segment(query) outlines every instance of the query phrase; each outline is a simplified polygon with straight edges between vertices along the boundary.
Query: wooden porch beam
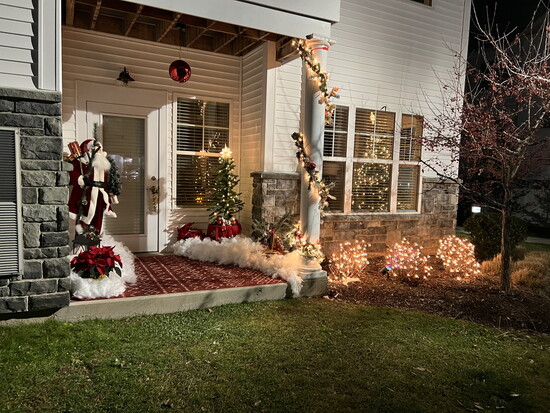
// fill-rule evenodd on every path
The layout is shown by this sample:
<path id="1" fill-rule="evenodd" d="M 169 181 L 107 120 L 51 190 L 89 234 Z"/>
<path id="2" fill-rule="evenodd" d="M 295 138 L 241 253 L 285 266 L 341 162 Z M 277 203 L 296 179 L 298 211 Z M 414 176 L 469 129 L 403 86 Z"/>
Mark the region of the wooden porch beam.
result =
<path id="1" fill-rule="evenodd" d="M 223 41 L 222 41 L 214 48 L 213 52 L 218 52 L 223 48 L 228 45 L 236 39 L 247 29 L 245 28 L 240 28 L 236 33 L 232 34 L 222 34 L 222 36 L 225 36 Z"/>
<path id="2" fill-rule="evenodd" d="M 130 15 L 126 22 L 126 27 L 125 31 L 124 36 L 128 36 L 128 35 L 134 26 L 134 25 L 139 17 L 144 7 L 143 5 L 139 5 L 136 10 L 135 14 L 134 15 Z"/>
<path id="3" fill-rule="evenodd" d="M 205 27 L 199 29 L 193 39 L 187 39 L 187 42 L 186 47 L 190 47 L 203 35 L 216 23 L 216 21 L 212 21 Z"/>
<path id="4" fill-rule="evenodd" d="M 94 11 L 93 15 L 90 29 L 93 31 L 96 25 L 98 16 L 101 8 L 102 0 L 97 0 Z"/>
<path id="5" fill-rule="evenodd" d="M 75 8 L 75 0 L 66 0 L 66 18 L 65 22 L 67 26 L 74 26 Z"/>
<path id="6" fill-rule="evenodd" d="M 247 42 L 243 42 L 243 44 L 239 51 L 235 51 L 235 55 L 240 55 L 245 53 L 246 51 L 255 47 L 259 44 L 263 42 L 265 38 L 269 36 L 270 32 L 267 32 L 260 36 L 258 40 L 251 40 L 247 38 L 243 38 L 248 40 Z"/>
<path id="7" fill-rule="evenodd" d="M 182 15 L 181 13 L 175 13 L 174 16 L 173 20 L 169 23 L 164 23 L 159 26 L 164 28 L 160 30 L 161 32 L 159 36 L 158 34 L 156 41 L 159 42 L 164 38 L 179 20 Z"/>

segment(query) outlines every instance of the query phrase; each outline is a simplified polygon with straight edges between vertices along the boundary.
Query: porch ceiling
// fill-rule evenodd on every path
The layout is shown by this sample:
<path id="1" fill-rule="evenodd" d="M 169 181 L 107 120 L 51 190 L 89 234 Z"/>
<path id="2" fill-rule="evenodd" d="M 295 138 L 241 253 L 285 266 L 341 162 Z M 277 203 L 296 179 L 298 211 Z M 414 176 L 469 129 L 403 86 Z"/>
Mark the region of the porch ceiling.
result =
<path id="1" fill-rule="evenodd" d="M 246 54 L 266 41 L 274 41 L 277 45 L 277 60 L 284 60 L 295 50 L 289 46 L 291 39 L 286 36 L 199 17 L 170 11 L 120 0 L 64 0 L 64 24 L 68 26 L 125 36 L 145 40 L 230 55 L 239 56 Z"/>

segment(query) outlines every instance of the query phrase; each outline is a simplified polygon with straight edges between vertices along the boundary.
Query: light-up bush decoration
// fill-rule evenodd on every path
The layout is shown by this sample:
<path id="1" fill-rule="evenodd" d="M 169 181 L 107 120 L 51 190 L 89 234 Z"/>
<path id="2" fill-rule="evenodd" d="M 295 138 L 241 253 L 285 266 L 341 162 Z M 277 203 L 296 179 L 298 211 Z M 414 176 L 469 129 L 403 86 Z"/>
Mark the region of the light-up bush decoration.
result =
<path id="1" fill-rule="evenodd" d="M 369 245 L 362 240 L 356 240 L 353 242 L 345 242 L 339 244 L 337 250 L 330 258 L 329 263 L 329 267 L 331 274 L 331 278 L 336 281 L 345 281 L 351 278 L 360 278 L 364 273 L 366 267 L 369 263 L 366 250 Z"/>
<path id="2" fill-rule="evenodd" d="M 465 278 L 476 276 L 480 274 L 480 265 L 475 258 L 475 247 L 468 239 L 455 236 L 456 235 L 450 235 L 445 238 L 439 240 L 439 247 L 436 256 L 442 260 L 445 270 L 458 280 Z"/>
<path id="3" fill-rule="evenodd" d="M 430 276 L 431 267 L 427 265 L 428 257 L 422 254 L 422 247 L 417 244 L 411 244 L 404 238 L 401 243 L 395 243 L 386 256 L 386 266 L 383 271 L 390 277 L 394 277 L 403 280 L 420 280 L 425 279 Z"/>

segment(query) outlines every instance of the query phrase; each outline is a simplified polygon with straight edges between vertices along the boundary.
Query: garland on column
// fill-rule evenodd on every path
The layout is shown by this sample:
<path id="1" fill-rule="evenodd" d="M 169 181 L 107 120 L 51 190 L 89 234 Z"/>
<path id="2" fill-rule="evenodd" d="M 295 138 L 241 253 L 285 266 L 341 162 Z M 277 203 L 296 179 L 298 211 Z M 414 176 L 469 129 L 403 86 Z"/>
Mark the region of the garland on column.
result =
<path id="1" fill-rule="evenodd" d="M 336 199 L 334 196 L 330 195 L 330 190 L 334 185 L 334 183 L 329 184 L 325 184 L 318 169 L 316 168 L 316 164 L 306 155 L 304 145 L 304 139 L 303 134 L 294 131 L 292 138 L 298 150 L 296 154 L 298 161 L 306 171 L 309 177 L 308 182 L 308 190 L 311 190 L 312 185 L 317 190 L 320 197 L 319 204 L 321 211 L 325 210 L 328 206 L 328 199 Z"/>
<path id="2" fill-rule="evenodd" d="M 337 93 L 339 89 L 337 88 L 332 88 L 329 92 L 328 85 L 329 74 L 321 69 L 321 65 L 312 54 L 314 49 L 308 46 L 306 41 L 302 39 L 295 39 L 291 42 L 296 48 L 301 58 L 315 74 L 321 94 L 321 96 L 318 103 L 324 105 L 325 109 L 325 125 L 332 125 L 332 117 L 336 106 L 331 101 L 331 97 L 338 97 Z M 325 45 L 322 49 L 329 50 Z"/>

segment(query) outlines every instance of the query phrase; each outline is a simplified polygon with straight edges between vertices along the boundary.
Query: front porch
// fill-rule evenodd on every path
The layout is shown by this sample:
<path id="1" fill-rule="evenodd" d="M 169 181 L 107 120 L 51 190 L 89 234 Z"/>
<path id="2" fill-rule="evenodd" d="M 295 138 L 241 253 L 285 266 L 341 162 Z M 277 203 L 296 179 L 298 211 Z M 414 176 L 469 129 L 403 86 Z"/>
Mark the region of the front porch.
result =
<path id="1" fill-rule="evenodd" d="M 106 299 L 82 300 L 72 299 L 69 306 L 59 310 L 50 317 L 56 320 L 69 322 L 90 319 L 117 319 L 139 315 L 162 314 L 205 308 L 209 308 L 227 304 L 259 301 L 280 300 L 293 297 L 290 287 L 284 280 L 270 277 L 256 270 L 202 262 L 175 255 L 148 254 L 136 257 L 135 268 L 137 283 L 128 285 L 126 291 L 120 296 Z M 326 293 L 327 281 L 325 272 L 302 273 L 303 282 L 300 297 L 318 296 Z"/>

